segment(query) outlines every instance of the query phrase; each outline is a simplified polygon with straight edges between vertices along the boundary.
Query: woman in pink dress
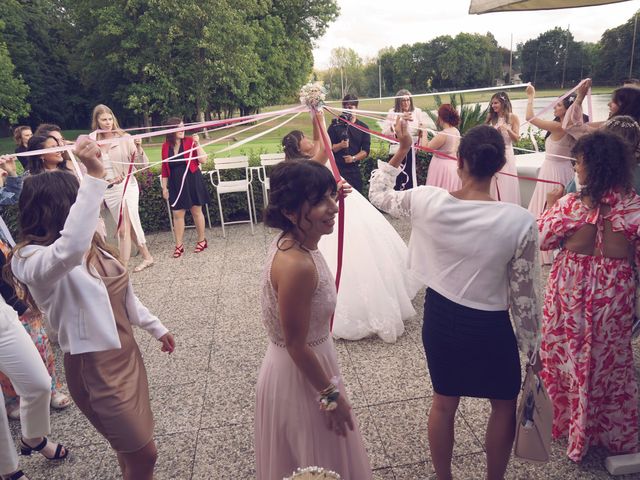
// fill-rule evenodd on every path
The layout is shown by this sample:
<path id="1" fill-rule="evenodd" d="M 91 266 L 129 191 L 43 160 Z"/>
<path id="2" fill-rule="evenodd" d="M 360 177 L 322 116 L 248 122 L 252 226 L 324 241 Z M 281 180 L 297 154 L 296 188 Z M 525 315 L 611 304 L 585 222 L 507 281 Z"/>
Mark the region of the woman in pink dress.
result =
<path id="1" fill-rule="evenodd" d="M 640 197 L 633 192 L 631 171 L 632 159 L 630 149 L 621 138 L 612 133 L 600 131 L 582 137 L 573 148 L 576 172 L 583 187 L 580 193 L 571 193 L 561 198 L 560 188 L 548 195 L 548 208 L 538 220 L 542 250 L 561 249 L 552 266 L 545 295 L 541 355 L 543 366 L 542 376 L 554 405 L 553 437 L 568 437 L 567 454 L 572 461 L 580 461 L 591 446 L 603 446 L 613 453 L 636 452 L 638 445 L 638 392 L 633 362 L 631 340 L 636 282 L 634 267 L 640 261 Z"/>
<path id="2" fill-rule="evenodd" d="M 265 224 L 283 231 L 270 246 L 262 284 L 262 318 L 270 341 L 258 376 L 255 421 L 256 476 L 258 480 L 281 480 L 300 467 L 317 466 L 336 472 L 344 479 L 370 480 L 372 472 L 357 423 L 346 395 L 337 361 L 337 355 L 330 333 L 330 320 L 335 309 L 337 296 L 334 279 L 318 247 L 319 238 L 332 232 L 338 210 L 336 202 L 337 187 L 330 171 L 318 163 L 306 160 L 292 160 L 276 165 L 270 176 L 270 200 L 265 215 Z"/>
<path id="3" fill-rule="evenodd" d="M 426 147 L 453 157 L 457 157 L 457 152 L 460 141 L 460 132 L 456 127 L 460 124 L 460 118 L 458 112 L 449 104 L 442 104 L 438 110 L 438 116 L 437 123 L 441 130 L 433 139 L 425 143 Z M 426 185 L 435 186 L 445 189 L 450 192 L 459 190 L 462 185 L 458 172 L 458 162 L 450 158 L 434 153 L 429 165 L 427 177 L 426 181 Z"/>
<path id="4" fill-rule="evenodd" d="M 543 212 L 545 206 L 547 194 L 560 184 L 563 186 L 568 184 L 575 175 L 571 163 L 571 150 L 576 140 L 562 128 L 562 122 L 567 111 L 575 97 L 568 97 L 554 106 L 554 121 L 549 121 L 534 117 L 533 106 L 535 95 L 535 90 L 533 86 L 529 85 L 526 90 L 528 98 L 526 119 L 533 125 L 548 132 L 545 138 L 545 157 L 537 178 L 555 183 L 537 182 L 529 204 L 528 209 L 536 218 Z M 553 260 L 552 252 L 542 251 L 540 256 L 541 264 L 551 264 Z"/>
<path id="5" fill-rule="evenodd" d="M 489 107 L 489 112 L 487 117 L 486 124 L 490 125 L 497 129 L 502 135 L 505 143 L 505 149 L 506 161 L 505 165 L 497 174 L 491 188 L 491 196 L 498 200 L 515 204 L 520 205 L 520 190 L 517 175 L 517 171 L 513 143 L 519 139 L 519 131 L 520 125 L 518 116 L 512 113 L 512 108 L 510 100 L 506 92 L 498 92 L 492 96 Z"/>

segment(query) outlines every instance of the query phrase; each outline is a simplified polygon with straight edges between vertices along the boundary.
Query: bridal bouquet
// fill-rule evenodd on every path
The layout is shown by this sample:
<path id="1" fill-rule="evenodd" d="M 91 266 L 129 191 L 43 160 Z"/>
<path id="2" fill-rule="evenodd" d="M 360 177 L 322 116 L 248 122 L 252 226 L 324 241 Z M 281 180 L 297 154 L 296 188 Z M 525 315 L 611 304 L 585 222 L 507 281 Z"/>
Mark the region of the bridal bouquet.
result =
<path id="1" fill-rule="evenodd" d="M 323 85 L 319 82 L 314 83 L 309 83 L 303 86 L 300 91 L 300 102 L 304 105 L 313 110 L 321 109 L 324 104 L 327 92 Z"/>

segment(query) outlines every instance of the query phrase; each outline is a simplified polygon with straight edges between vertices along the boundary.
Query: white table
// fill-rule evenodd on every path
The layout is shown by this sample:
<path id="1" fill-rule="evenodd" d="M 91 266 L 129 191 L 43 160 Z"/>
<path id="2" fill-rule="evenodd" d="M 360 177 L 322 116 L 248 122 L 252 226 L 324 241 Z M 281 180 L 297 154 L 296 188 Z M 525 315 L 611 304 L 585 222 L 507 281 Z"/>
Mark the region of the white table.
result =
<path id="1" fill-rule="evenodd" d="M 534 178 L 538 178 L 538 174 L 545 157 L 545 152 L 537 152 L 518 155 L 515 156 L 518 176 L 524 176 Z M 519 182 L 521 198 L 521 205 L 525 208 L 529 207 L 528 206 L 537 182 L 520 178 Z"/>

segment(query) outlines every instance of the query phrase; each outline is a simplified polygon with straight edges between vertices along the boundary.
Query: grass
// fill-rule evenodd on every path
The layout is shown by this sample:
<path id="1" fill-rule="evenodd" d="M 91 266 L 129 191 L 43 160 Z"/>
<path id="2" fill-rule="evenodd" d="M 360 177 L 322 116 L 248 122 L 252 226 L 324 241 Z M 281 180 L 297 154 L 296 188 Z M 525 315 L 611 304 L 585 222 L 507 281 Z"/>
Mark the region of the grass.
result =
<path id="1" fill-rule="evenodd" d="M 311 127 L 308 115 L 302 114 L 285 125 L 249 143 L 220 154 L 222 156 L 248 155 L 255 158 L 259 153 L 275 153 L 281 151 L 280 143 L 283 136 L 293 130 L 300 130 L 311 133 Z M 225 146 L 248 137 L 266 129 L 271 128 L 285 119 L 281 118 L 266 124 L 258 129 L 240 133 L 222 142 L 205 147 L 206 151 L 211 157 Z M 393 99 L 380 100 L 373 99 L 360 101 L 359 109 L 385 112 L 393 107 Z M 149 142 L 145 142 L 145 150 L 151 162 L 160 162 L 162 137 L 152 137 Z M 490 99 L 492 92 L 480 92 L 465 95 L 465 103 L 486 102 Z M 435 108 L 435 102 L 433 97 L 419 97 L 414 99 L 414 104 L 424 110 L 431 110 Z M 0 138 L 0 154 L 12 153 L 15 148 L 12 137 Z M 557 97 L 566 91 L 559 89 L 543 90 L 537 92 L 537 97 Z M 509 96 L 513 99 L 526 98 L 524 88 L 520 89 L 509 90 Z M 64 132 L 64 138 L 75 139 L 78 135 L 89 132 L 84 130 L 69 130 Z M 593 94 L 607 94 L 612 91 L 612 87 L 593 87 Z M 268 112 L 284 109 L 296 105 L 278 105 L 265 108 L 262 112 Z M 220 135 L 232 134 L 246 127 L 246 125 L 223 130 Z M 204 144 L 218 136 L 214 132 L 208 140 L 201 135 L 200 141 Z M 365 118 L 365 122 L 375 129 L 374 121 Z M 333 117 L 330 114 L 325 117 L 328 125 Z M 442 99 L 446 102 L 446 95 L 441 95 Z"/>

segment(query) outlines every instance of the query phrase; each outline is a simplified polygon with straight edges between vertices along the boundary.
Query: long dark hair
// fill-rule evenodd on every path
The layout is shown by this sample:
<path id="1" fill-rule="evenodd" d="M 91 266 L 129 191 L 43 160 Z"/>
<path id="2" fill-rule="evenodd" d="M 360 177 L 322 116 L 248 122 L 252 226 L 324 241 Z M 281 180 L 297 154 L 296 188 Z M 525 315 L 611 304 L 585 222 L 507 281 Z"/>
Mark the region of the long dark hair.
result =
<path id="1" fill-rule="evenodd" d="M 566 97 L 562 100 L 563 105 L 567 110 L 572 105 L 576 98 L 576 96 L 575 95 L 571 95 Z M 551 131 L 547 131 L 546 135 L 545 136 L 545 140 L 551 135 Z M 554 117 L 553 121 L 557 122 L 561 122 L 559 117 Z"/>
<path id="2" fill-rule="evenodd" d="M 300 150 L 300 142 L 304 137 L 304 133 L 299 130 L 294 130 L 289 133 L 283 137 L 282 142 L 283 150 L 285 154 L 285 160 L 307 159 L 311 157 L 304 153 Z"/>
<path id="3" fill-rule="evenodd" d="M 29 245 L 37 245 L 48 246 L 55 242 L 60 236 L 72 205 L 75 203 L 79 186 L 78 179 L 71 173 L 58 170 L 29 176 L 24 179 L 22 191 L 19 200 L 20 241 L 9 256 L 7 260 L 4 272 L 4 277 L 7 282 L 13 285 L 20 298 L 31 308 L 37 311 L 37 306 L 27 287 L 16 278 L 11 270 L 11 259 L 13 255 L 19 256 L 22 248 Z M 86 260 L 87 267 L 98 252 L 99 248 L 118 259 L 118 251 L 107 245 L 99 234 L 95 233 Z"/>
<path id="4" fill-rule="evenodd" d="M 615 90 L 612 95 L 612 101 L 618 105 L 618 110 L 613 116 L 627 115 L 632 117 L 636 122 L 640 122 L 640 89 L 633 87 L 622 87 Z"/>
<path id="5" fill-rule="evenodd" d="M 169 145 L 173 147 L 175 145 L 177 137 L 177 132 L 173 132 L 165 134 L 165 140 Z M 184 120 L 180 117 L 174 116 L 176 117 L 171 117 L 166 120 L 164 124 L 166 126 L 177 126 Z"/>
<path id="6" fill-rule="evenodd" d="M 40 155 L 32 155 L 28 157 L 27 164 L 27 170 L 33 175 L 45 172 L 44 161 Z M 47 140 L 52 139 L 56 142 L 56 146 L 58 145 L 57 140 L 53 136 L 35 135 L 29 139 L 27 151 L 36 151 L 45 148 L 44 144 Z M 58 164 L 57 169 L 65 171 L 71 171 L 67 168 L 63 156 L 63 161 Z"/>
<path id="7" fill-rule="evenodd" d="M 294 230 L 296 226 L 286 215 L 294 213 L 297 218 L 297 225 L 302 217 L 303 206 L 307 203 L 311 206 L 317 205 L 329 190 L 334 195 L 337 191 L 337 186 L 334 178 L 329 169 L 318 163 L 307 160 L 291 160 L 280 163 L 273 168 L 270 177 L 270 185 L 269 202 L 264 215 L 266 225 L 280 230 L 285 234 Z"/>
<path id="8" fill-rule="evenodd" d="M 581 155 L 587 174 L 587 181 L 580 193 L 581 197 L 588 196 L 595 205 L 599 204 L 603 196 L 609 191 L 615 189 L 621 189 L 627 192 L 632 190 L 632 172 L 633 158 L 630 145 L 617 134 L 603 130 L 598 130 L 579 139 L 572 149 L 571 155 L 575 157 Z"/>

